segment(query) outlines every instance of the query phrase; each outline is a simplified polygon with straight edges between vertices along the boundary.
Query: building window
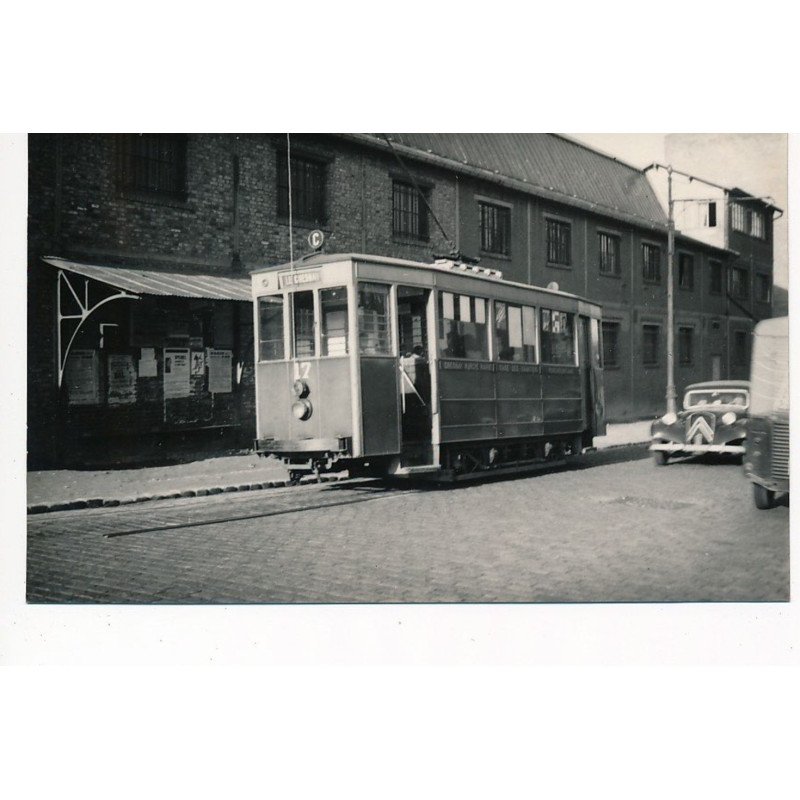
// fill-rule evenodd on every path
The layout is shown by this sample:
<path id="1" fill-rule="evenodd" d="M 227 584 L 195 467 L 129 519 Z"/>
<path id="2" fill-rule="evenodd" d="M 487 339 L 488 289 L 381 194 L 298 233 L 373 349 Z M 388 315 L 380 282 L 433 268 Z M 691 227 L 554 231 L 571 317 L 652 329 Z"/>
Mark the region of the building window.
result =
<path id="1" fill-rule="evenodd" d="M 763 303 L 771 303 L 771 283 L 770 276 L 759 272 L 756 276 L 756 301 Z"/>
<path id="2" fill-rule="evenodd" d="M 552 264 L 567 265 L 571 265 L 571 223 L 552 219 L 546 219 L 547 247 L 547 261 Z"/>
<path id="3" fill-rule="evenodd" d="M 765 233 L 764 216 L 759 210 L 750 210 L 750 231 L 751 235 L 757 238 L 765 239 Z"/>
<path id="4" fill-rule="evenodd" d="M 511 208 L 505 207 L 479 201 L 480 214 L 481 250 L 485 252 L 503 255 L 510 255 L 510 236 Z"/>
<path id="5" fill-rule="evenodd" d="M 393 181 L 392 207 L 393 211 L 393 235 L 412 238 L 426 242 L 429 238 L 428 210 L 425 202 L 413 185 L 399 181 Z M 428 199 L 429 189 L 422 189 Z"/>
<path id="6" fill-rule="evenodd" d="M 184 199 L 186 194 L 186 180 L 187 138 L 185 134 L 125 134 L 122 139 L 120 171 L 121 185 L 124 190 L 147 193 L 171 198 Z"/>
<path id="7" fill-rule="evenodd" d="M 495 337 L 497 358 L 501 361 L 511 361 L 535 363 L 536 359 L 535 345 L 536 339 L 535 308 L 528 306 L 522 306 L 495 301 Z"/>
<path id="8" fill-rule="evenodd" d="M 709 292 L 712 294 L 722 294 L 723 288 L 723 272 L 721 262 L 715 261 L 709 261 L 709 273 L 710 277 Z"/>
<path id="9" fill-rule="evenodd" d="M 678 271 L 678 284 L 679 288 L 687 290 L 693 290 L 694 284 L 694 256 L 682 252 L 679 256 Z"/>
<path id="10" fill-rule="evenodd" d="M 730 291 L 732 296 L 737 299 L 745 300 L 749 299 L 748 273 L 746 269 L 738 268 L 732 268 L 731 272 Z"/>
<path id="11" fill-rule="evenodd" d="M 324 224 L 326 220 L 326 166 L 322 161 L 291 155 L 291 176 L 292 214 L 293 220 L 315 224 Z M 285 218 L 289 217 L 289 174 L 286 151 L 279 150 L 277 154 L 277 173 L 278 215 Z"/>
<path id="12" fill-rule="evenodd" d="M 644 366 L 657 366 L 659 359 L 659 342 L 660 326 L 645 324 L 643 327 L 643 338 L 642 361 Z"/>
<path id="13" fill-rule="evenodd" d="M 647 243 L 642 243 L 642 250 L 643 280 L 650 282 L 660 282 L 660 247 L 656 245 Z"/>
<path id="14" fill-rule="evenodd" d="M 598 234 L 599 256 L 599 270 L 601 274 L 619 276 L 621 272 L 620 255 L 620 238 L 617 236 L 601 232 Z"/>
<path id="15" fill-rule="evenodd" d="M 733 353 L 733 359 L 736 366 L 748 366 L 747 339 L 747 332 L 739 330 L 734 332 Z"/>
<path id="16" fill-rule="evenodd" d="M 731 206 L 731 225 L 733 230 L 740 232 L 747 233 L 747 213 L 745 208 L 742 204 L 734 203 Z"/>
<path id="17" fill-rule="evenodd" d="M 711 201 L 701 205 L 702 221 L 704 227 L 716 227 L 717 223 L 717 202 Z"/>
<path id="18" fill-rule="evenodd" d="M 690 366 L 693 362 L 693 328 L 689 327 L 679 327 L 678 332 L 678 346 L 679 364 L 685 366 Z"/>
<path id="19" fill-rule="evenodd" d="M 619 350 L 620 340 L 620 323 L 614 322 L 602 321 L 603 368 L 615 368 L 620 366 L 620 354 Z"/>

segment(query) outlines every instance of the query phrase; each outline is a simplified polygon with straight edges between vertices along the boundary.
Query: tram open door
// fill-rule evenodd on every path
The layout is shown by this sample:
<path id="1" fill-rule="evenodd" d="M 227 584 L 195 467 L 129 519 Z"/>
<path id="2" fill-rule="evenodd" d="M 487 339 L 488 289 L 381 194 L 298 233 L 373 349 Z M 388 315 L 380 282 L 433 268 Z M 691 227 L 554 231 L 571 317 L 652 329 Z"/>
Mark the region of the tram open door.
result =
<path id="1" fill-rule="evenodd" d="M 430 465 L 433 460 L 432 437 L 430 343 L 428 318 L 431 290 L 419 287 L 397 286 L 397 302 L 399 350 L 399 380 L 401 423 L 401 467 L 408 467 Z"/>

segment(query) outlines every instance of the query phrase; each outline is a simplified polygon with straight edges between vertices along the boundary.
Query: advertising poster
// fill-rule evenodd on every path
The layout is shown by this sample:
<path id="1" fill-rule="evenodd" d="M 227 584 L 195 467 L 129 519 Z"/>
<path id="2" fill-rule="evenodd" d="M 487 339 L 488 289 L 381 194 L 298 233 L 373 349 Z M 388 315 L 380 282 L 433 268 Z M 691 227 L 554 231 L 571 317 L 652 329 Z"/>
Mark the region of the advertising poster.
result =
<path id="1" fill-rule="evenodd" d="M 108 380 L 107 399 L 109 405 L 124 404 L 131 404 L 136 402 L 136 373 L 133 356 L 125 354 L 109 354 L 107 359 L 108 369 Z"/>
<path id="2" fill-rule="evenodd" d="M 190 393 L 190 354 L 187 348 L 164 348 L 164 398 L 187 397 Z"/>
<path id="3" fill-rule="evenodd" d="M 99 361 L 97 351 L 91 350 L 72 350 L 66 363 L 64 378 L 68 393 L 68 404 L 73 405 L 92 405 L 99 404 Z"/>
<path id="4" fill-rule="evenodd" d="M 194 378 L 203 376 L 205 371 L 205 352 L 202 350 L 192 350 L 191 355 L 191 376 Z"/>
<path id="5" fill-rule="evenodd" d="M 208 349 L 208 356 L 209 380 L 209 392 L 214 393 L 230 393 L 232 390 L 232 351 L 228 350 L 218 350 Z"/>
<path id="6" fill-rule="evenodd" d="M 139 377 L 157 377 L 157 362 L 155 356 L 155 348 L 149 347 L 143 347 L 141 350 L 139 364 Z"/>

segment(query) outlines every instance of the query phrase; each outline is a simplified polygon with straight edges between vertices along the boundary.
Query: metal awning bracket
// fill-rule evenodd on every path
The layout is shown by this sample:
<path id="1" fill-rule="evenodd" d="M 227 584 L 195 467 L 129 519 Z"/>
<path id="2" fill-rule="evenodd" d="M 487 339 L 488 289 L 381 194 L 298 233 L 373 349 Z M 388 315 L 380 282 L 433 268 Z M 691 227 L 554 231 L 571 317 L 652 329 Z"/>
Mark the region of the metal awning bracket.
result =
<path id="1" fill-rule="evenodd" d="M 61 387 L 67 359 L 71 348 L 79 330 L 88 317 L 102 306 L 110 302 L 123 299 L 134 300 L 140 300 L 140 296 L 120 289 L 114 294 L 110 295 L 91 305 L 89 299 L 89 278 L 84 278 L 83 299 L 79 297 L 78 275 L 59 269 L 57 280 L 57 332 L 59 368 L 58 373 L 58 386 Z M 64 295 L 67 300 L 71 295 L 77 308 L 77 313 L 64 313 L 62 306 L 62 286 L 69 290 L 69 294 Z M 71 323 L 75 325 L 67 341 L 69 331 L 64 329 Z"/>

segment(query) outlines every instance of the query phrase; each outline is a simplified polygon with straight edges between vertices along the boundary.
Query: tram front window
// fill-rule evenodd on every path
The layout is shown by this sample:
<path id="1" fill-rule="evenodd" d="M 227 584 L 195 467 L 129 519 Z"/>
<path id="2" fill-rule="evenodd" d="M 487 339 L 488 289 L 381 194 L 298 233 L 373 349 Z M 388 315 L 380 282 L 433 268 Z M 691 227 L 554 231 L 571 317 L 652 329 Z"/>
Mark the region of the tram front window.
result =
<path id="1" fill-rule="evenodd" d="M 314 307 L 313 292 L 309 291 L 293 293 L 293 318 L 294 358 L 306 358 L 315 356 L 314 327 Z"/>
<path id="2" fill-rule="evenodd" d="M 487 302 L 485 299 L 445 292 L 439 292 L 438 299 L 439 320 L 438 343 L 439 354 L 444 357 L 461 358 L 480 360 L 488 360 L 488 352 Z"/>
<path id="3" fill-rule="evenodd" d="M 347 292 L 344 286 L 320 291 L 321 335 L 321 356 L 333 356 L 346 355 L 348 351 L 348 319 Z"/>
<path id="4" fill-rule="evenodd" d="M 259 297 L 259 361 L 283 360 L 285 356 L 284 343 L 283 315 L 284 301 L 283 295 Z"/>
<path id="5" fill-rule="evenodd" d="M 361 355 L 391 355 L 390 331 L 388 310 L 389 306 L 389 287 L 381 284 L 359 283 L 359 294 L 358 320 L 359 328 L 359 346 Z"/>

